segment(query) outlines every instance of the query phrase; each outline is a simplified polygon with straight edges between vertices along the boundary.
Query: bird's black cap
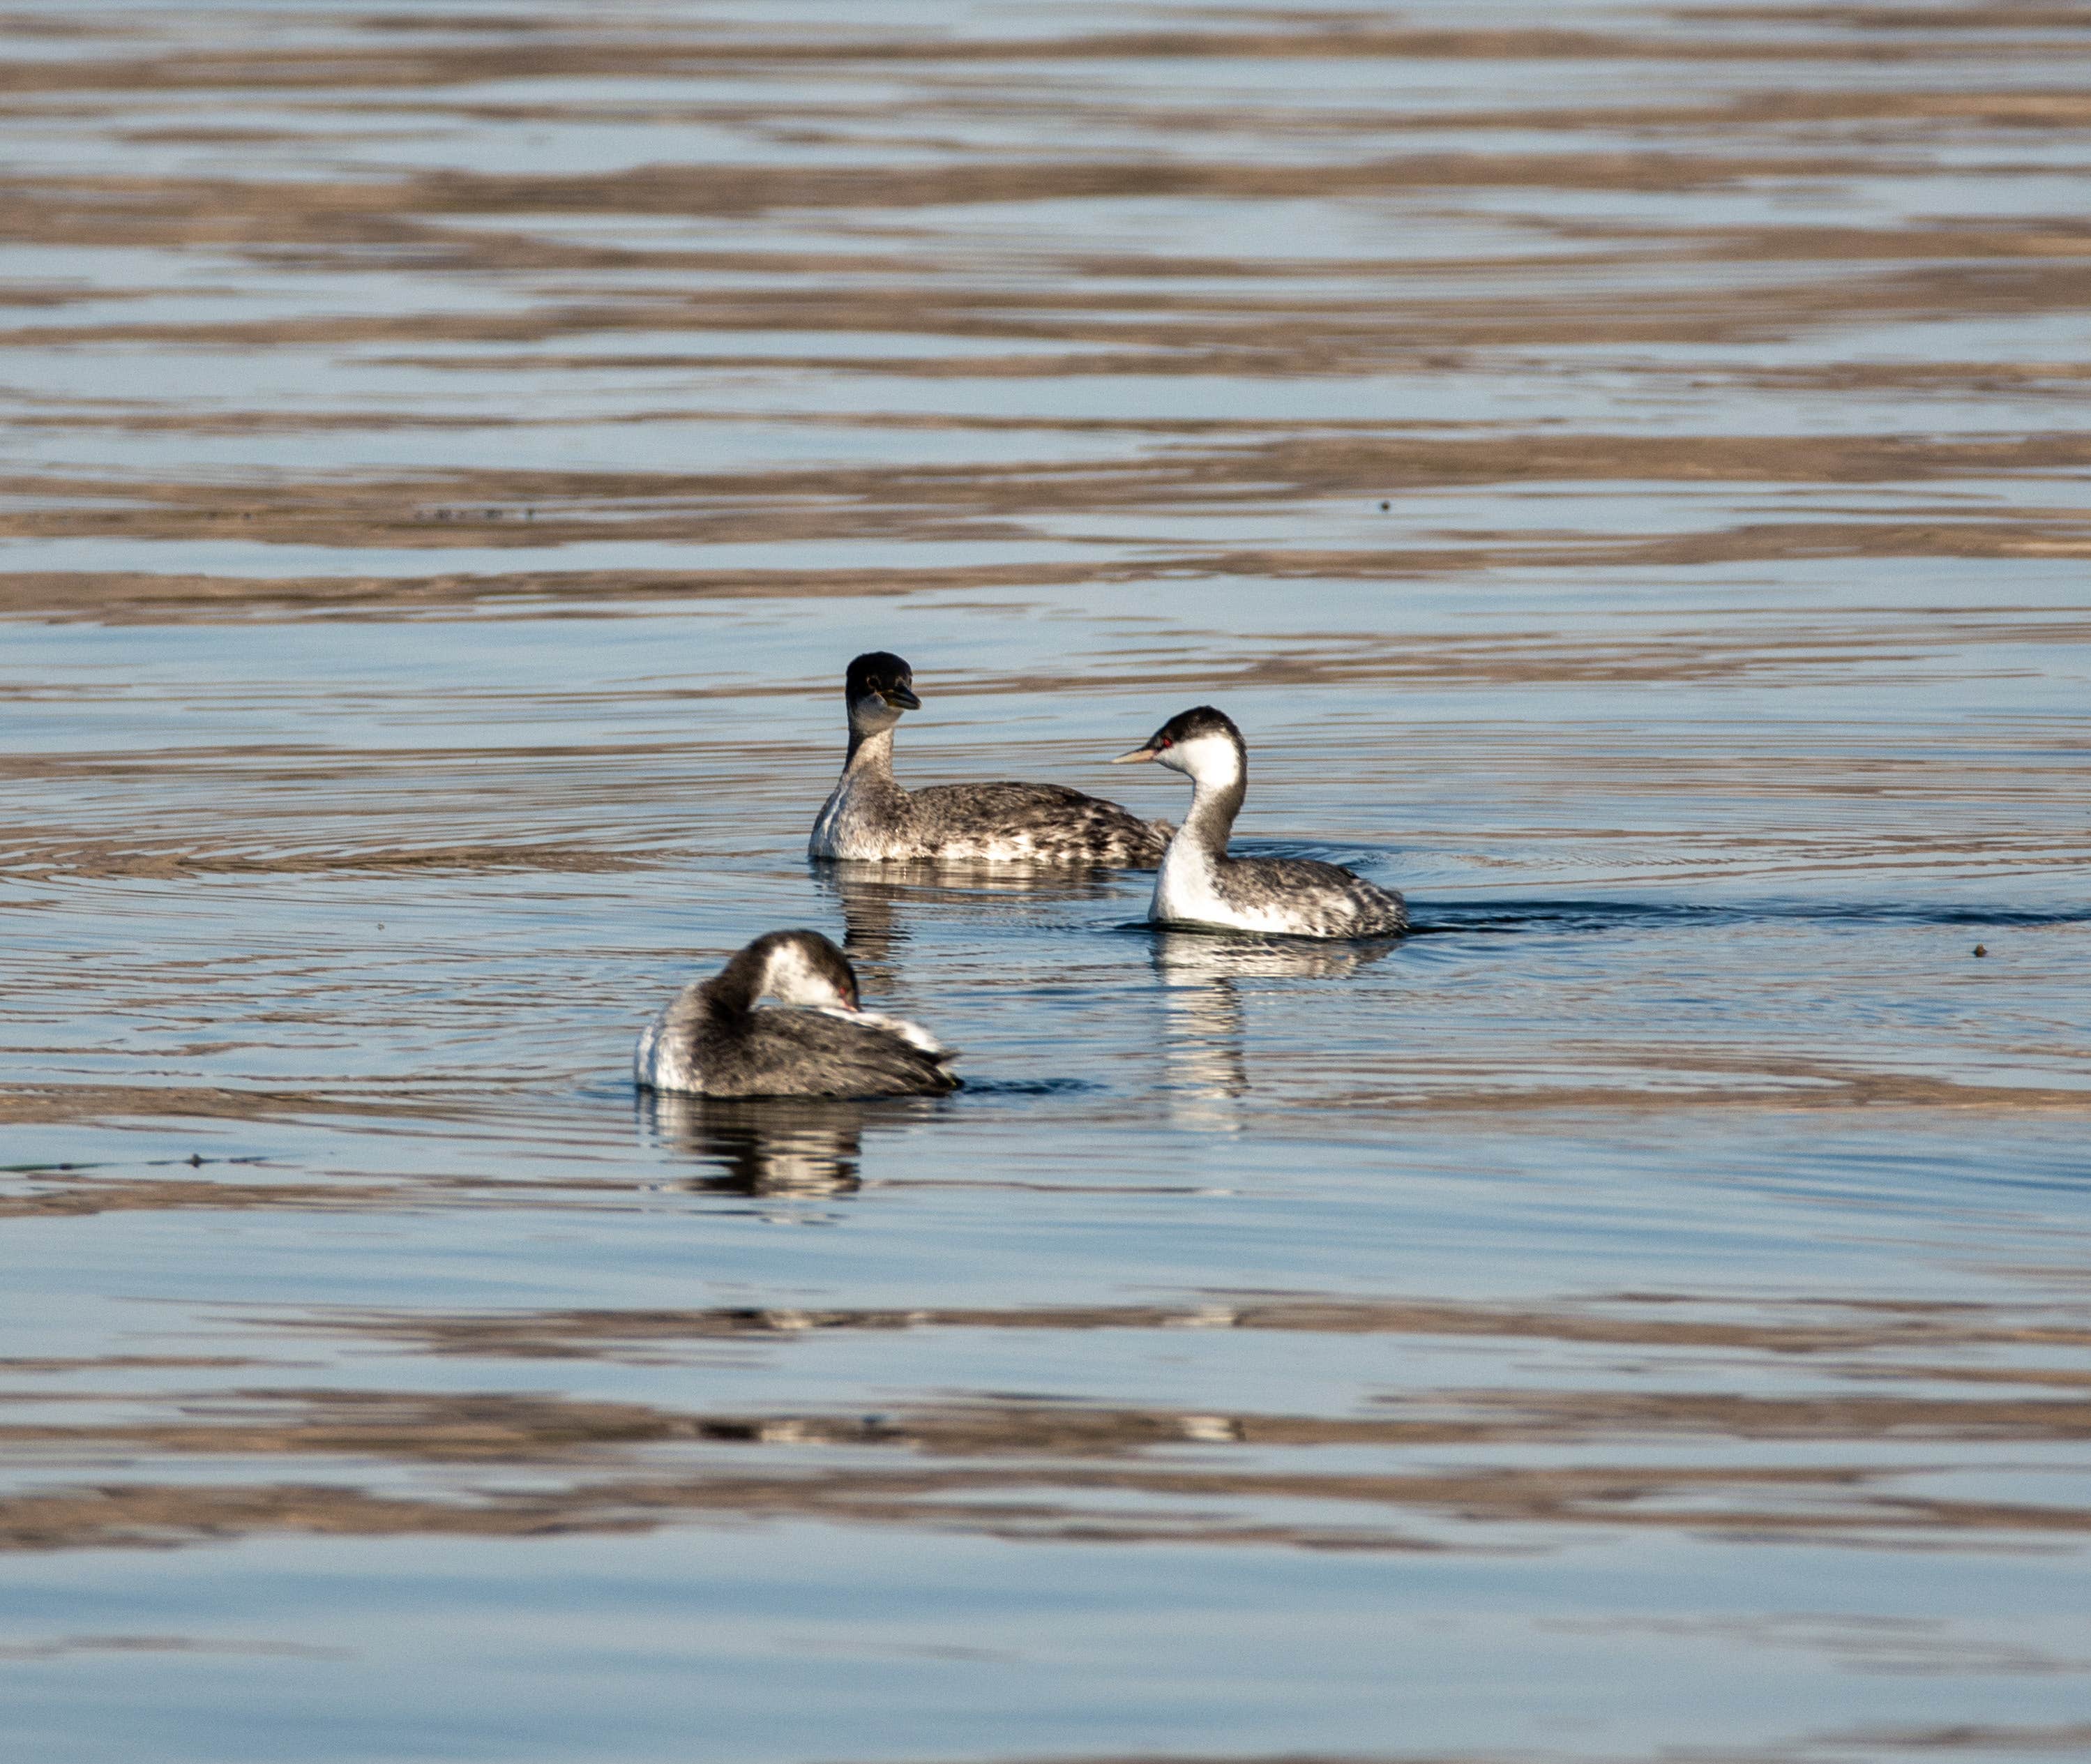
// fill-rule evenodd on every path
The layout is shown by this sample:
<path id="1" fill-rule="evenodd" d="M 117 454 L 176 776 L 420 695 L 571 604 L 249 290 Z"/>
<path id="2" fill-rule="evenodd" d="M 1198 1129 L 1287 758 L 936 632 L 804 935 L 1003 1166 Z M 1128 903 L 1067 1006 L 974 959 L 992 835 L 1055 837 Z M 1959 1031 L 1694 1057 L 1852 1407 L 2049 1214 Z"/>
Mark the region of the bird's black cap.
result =
<path id="1" fill-rule="evenodd" d="M 846 700 L 852 703 L 874 693 L 894 708 L 903 710 L 920 708 L 920 701 L 912 688 L 912 669 L 905 660 L 891 653 L 880 651 L 861 653 L 849 662 L 845 678 Z"/>

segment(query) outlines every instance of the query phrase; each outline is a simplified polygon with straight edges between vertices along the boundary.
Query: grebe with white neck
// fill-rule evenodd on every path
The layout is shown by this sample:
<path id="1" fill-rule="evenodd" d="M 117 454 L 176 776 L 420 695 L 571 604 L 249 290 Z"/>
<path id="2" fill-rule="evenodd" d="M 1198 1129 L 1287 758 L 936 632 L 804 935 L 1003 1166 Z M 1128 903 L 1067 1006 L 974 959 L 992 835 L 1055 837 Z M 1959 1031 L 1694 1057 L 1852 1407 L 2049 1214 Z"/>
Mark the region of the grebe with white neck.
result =
<path id="1" fill-rule="evenodd" d="M 1168 823 L 1145 822 L 1117 804 L 1054 784 L 998 782 L 938 786 L 909 791 L 895 780 L 892 767 L 893 734 L 903 711 L 920 708 L 908 663 L 889 652 L 871 652 L 854 658 L 844 679 L 849 740 L 843 773 L 816 819 L 808 852 L 813 859 L 1030 863 L 1058 865 L 1149 867 L 1159 862 L 1171 830 Z"/>
<path id="2" fill-rule="evenodd" d="M 1212 706 L 1200 706 L 1174 716 L 1140 747 L 1112 761 L 1115 764 L 1152 761 L 1190 776 L 1195 787 L 1191 810 L 1162 859 L 1149 917 L 1155 923 L 1215 927 L 1274 934 L 1332 938 L 1394 936 L 1406 931 L 1408 919 L 1403 898 L 1339 866 L 1308 859 L 1231 857 L 1227 850 L 1231 830 L 1245 798 L 1248 767 L 1245 743 L 1233 721 Z"/>
<path id="3" fill-rule="evenodd" d="M 640 1034 L 634 1055 L 634 1079 L 640 1087 L 663 1093 L 724 1097 L 870 1097 L 941 1093 L 958 1088 L 959 1080 L 947 1068 L 955 1055 L 918 1024 L 861 1010 L 856 973 L 840 949 L 816 930 L 796 929 L 768 933 L 740 950 L 717 976 L 686 986 Z M 779 1001 L 774 1007 L 756 1008 L 765 995 Z"/>

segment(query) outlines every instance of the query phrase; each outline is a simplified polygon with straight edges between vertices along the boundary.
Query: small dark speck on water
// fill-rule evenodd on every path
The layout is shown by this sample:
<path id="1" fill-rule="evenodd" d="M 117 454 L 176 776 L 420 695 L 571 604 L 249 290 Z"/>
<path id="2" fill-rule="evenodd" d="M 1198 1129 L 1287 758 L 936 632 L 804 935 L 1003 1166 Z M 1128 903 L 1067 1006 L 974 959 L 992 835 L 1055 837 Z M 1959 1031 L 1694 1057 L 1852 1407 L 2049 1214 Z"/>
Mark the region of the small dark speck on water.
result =
<path id="1" fill-rule="evenodd" d="M 1984 957 L 1987 955 L 1986 946 L 1979 943 L 1973 947 L 1972 955 L 1978 958 Z"/>
<path id="2" fill-rule="evenodd" d="M 1388 511 L 1390 508 L 1390 501 L 1383 500 L 1379 502 L 1378 506 L 1381 511 Z"/>

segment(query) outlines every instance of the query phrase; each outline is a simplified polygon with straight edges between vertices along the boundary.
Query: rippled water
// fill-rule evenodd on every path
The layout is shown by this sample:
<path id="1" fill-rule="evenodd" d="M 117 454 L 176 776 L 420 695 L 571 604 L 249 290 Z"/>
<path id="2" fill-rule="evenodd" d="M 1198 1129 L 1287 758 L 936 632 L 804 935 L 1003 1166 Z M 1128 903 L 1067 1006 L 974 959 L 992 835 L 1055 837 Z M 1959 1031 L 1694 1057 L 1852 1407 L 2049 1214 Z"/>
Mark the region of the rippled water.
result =
<path id="1" fill-rule="evenodd" d="M 24 1760 L 326 1760 L 2007 1759 L 2089 1748 L 2091 829 L 2088 13 L 2046 5 L 1278 7 L 856 4 L 231 7 L 137 2 L 0 19 L 11 197 L 0 262 L 1 822 L 0 1708 Z M 1419 934 L 1399 946 L 1290 947 L 1146 931 L 1147 878 L 809 869 L 804 837 L 840 759 L 840 666 L 871 646 L 907 655 L 926 704 L 900 736 L 906 778 L 1052 777 L 1179 814 L 1179 781 L 1102 764 L 1189 703 L 1222 703 L 1252 743 L 1248 847 L 1335 857 L 1409 893 Z M 967 1050 L 968 1089 L 936 1103 L 636 1106 L 624 1076 L 632 1033 L 670 990 L 764 929 L 805 922 L 847 938 L 868 993 Z"/>

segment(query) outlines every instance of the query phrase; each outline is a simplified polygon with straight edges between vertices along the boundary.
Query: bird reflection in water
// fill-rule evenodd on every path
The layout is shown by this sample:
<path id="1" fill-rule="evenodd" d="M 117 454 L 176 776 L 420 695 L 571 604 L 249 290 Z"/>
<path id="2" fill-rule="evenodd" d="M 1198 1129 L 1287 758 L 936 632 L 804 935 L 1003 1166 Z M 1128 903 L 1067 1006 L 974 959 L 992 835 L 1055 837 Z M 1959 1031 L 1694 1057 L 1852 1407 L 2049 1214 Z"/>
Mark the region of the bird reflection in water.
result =
<path id="1" fill-rule="evenodd" d="M 823 1098 L 721 1098 L 641 1091 L 636 1105 L 642 1134 L 658 1147 L 714 1167 L 714 1172 L 682 1184 L 693 1192 L 778 1198 L 850 1194 L 860 1189 L 860 1144 L 867 1119 L 876 1109 L 891 1117 L 894 1104 Z"/>
<path id="2" fill-rule="evenodd" d="M 1104 899 L 1113 891 L 1111 871 L 1010 863 L 908 862 L 835 862 L 815 866 L 816 886 L 839 900 L 846 929 L 843 946 L 869 992 L 883 997 L 904 989 L 895 964 L 911 936 L 908 921 L 925 911 L 955 909 L 970 916 L 985 898 L 1021 895 L 1045 903 Z"/>
<path id="3" fill-rule="evenodd" d="M 1189 1126 L 1233 1132 L 1241 1126 L 1232 1105 L 1251 1089 L 1245 1051 L 1245 1014 L 1238 982 L 1248 979 L 1339 979 L 1382 959 L 1399 940 L 1340 942 L 1169 929 L 1156 933 L 1152 961 L 1162 986 L 1166 1024 L 1167 1074 L 1164 1082 L 1171 1118 Z"/>

